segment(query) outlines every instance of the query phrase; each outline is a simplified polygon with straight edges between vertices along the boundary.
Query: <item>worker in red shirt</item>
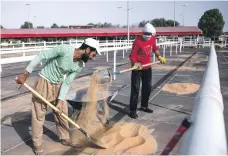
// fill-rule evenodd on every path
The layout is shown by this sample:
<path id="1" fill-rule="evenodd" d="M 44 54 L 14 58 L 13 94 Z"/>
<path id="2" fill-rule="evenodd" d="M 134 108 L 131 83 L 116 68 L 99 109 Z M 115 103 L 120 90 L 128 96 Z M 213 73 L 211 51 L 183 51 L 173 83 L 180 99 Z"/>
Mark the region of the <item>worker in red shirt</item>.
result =
<path id="1" fill-rule="evenodd" d="M 152 78 L 152 71 L 151 66 L 142 67 L 142 65 L 146 64 L 151 63 L 152 50 L 160 61 L 161 63 L 165 63 L 166 59 L 160 56 L 160 54 L 156 45 L 156 36 L 155 38 L 156 31 L 154 27 L 151 24 L 147 23 L 144 27 L 142 31 L 143 31 L 143 35 L 136 38 L 133 44 L 132 50 L 130 56 L 129 55 L 132 65 L 132 66 L 137 67 L 137 69 L 132 71 L 131 80 L 131 87 L 130 106 L 130 110 L 129 117 L 136 119 L 138 116 L 136 112 L 137 108 L 139 91 L 140 87 L 140 82 L 142 79 L 141 100 L 141 106 L 140 110 L 148 113 L 152 113 L 154 111 L 150 109 L 149 110 L 148 105 L 149 97 L 151 92 L 152 84 L 151 80 Z"/>

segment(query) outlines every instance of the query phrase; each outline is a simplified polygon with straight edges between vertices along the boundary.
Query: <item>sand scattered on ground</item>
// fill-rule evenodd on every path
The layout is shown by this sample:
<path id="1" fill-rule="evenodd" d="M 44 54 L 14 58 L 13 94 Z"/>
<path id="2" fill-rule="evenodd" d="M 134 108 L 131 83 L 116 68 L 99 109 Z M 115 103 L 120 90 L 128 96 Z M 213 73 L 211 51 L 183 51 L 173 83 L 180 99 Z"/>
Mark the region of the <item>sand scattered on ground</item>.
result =
<path id="1" fill-rule="evenodd" d="M 109 117 L 109 108 L 107 103 L 103 102 L 104 109 L 98 114 L 104 114 L 99 117 L 97 114 L 97 108 L 98 104 L 96 100 L 107 96 L 103 93 L 107 93 L 108 87 L 99 86 L 100 76 L 94 73 L 91 78 L 89 90 L 84 98 L 87 101 L 89 98 L 91 102 L 87 103 L 83 108 L 79 116 L 75 121 L 78 124 L 91 136 L 98 139 L 106 145 L 108 149 L 99 149 L 97 155 L 103 155 L 110 154 L 115 155 L 122 154 L 120 155 L 127 154 L 148 154 L 155 153 L 157 149 L 157 143 L 155 139 L 151 134 L 146 126 L 134 123 L 127 123 L 123 122 L 115 123 L 110 123 L 109 126 L 105 126 L 104 124 Z M 72 133 L 71 138 L 74 143 L 80 144 L 86 146 L 87 142 L 86 137 L 79 131 L 77 130 Z"/>
<path id="2" fill-rule="evenodd" d="M 172 70 L 178 67 L 176 66 L 169 65 L 155 64 L 157 65 L 153 65 L 152 68 L 154 70 Z M 204 68 L 199 67 L 195 67 L 191 66 L 192 67 L 188 66 L 182 66 L 177 70 L 182 71 L 204 71 Z"/>
<path id="3" fill-rule="evenodd" d="M 167 58 L 167 61 L 171 62 L 169 61 L 175 61 L 173 62 L 178 61 L 185 61 L 187 59 L 183 58 Z"/>
<path id="4" fill-rule="evenodd" d="M 165 84 L 163 88 L 162 87 L 162 91 L 166 91 L 172 93 L 179 94 L 177 95 L 189 94 L 197 92 L 199 89 L 200 85 L 192 83 L 173 83 L 169 84 Z"/>

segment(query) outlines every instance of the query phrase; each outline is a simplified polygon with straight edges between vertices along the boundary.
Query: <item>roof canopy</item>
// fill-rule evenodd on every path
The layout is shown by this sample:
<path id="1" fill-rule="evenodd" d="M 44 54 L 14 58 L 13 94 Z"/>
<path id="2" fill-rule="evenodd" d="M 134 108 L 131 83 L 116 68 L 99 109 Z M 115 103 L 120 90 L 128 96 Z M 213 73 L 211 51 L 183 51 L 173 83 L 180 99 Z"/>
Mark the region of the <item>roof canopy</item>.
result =
<path id="1" fill-rule="evenodd" d="M 97 36 L 127 36 L 127 28 L 99 28 L 83 29 L 79 29 L 59 28 L 41 28 L 37 29 L 2 29 L 1 32 L 1 38 L 27 38 L 48 37 L 67 37 L 92 36 L 90 37 Z M 202 31 L 197 27 L 191 26 L 185 27 L 156 27 L 157 35 L 197 35 L 202 34 Z M 135 36 L 135 35 L 139 35 L 142 33 L 141 28 L 130 28 L 130 35 Z"/>

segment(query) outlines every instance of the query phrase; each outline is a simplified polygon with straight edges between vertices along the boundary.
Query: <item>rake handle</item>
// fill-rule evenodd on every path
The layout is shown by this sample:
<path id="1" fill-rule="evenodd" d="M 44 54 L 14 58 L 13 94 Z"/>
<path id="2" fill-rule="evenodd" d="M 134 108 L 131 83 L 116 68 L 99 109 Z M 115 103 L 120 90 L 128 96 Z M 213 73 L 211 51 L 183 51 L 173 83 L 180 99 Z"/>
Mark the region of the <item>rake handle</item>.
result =
<path id="1" fill-rule="evenodd" d="M 127 72 L 138 68 L 134 67 L 133 67 L 131 68 L 119 71 L 119 73 L 122 73 Z M 160 61 L 157 61 L 155 62 L 143 65 L 141 66 L 144 67 L 155 64 L 160 63 Z"/>
<path id="2" fill-rule="evenodd" d="M 53 109 L 56 111 L 60 112 L 59 109 L 54 106 L 48 101 L 44 98 L 37 92 L 31 87 L 25 83 L 24 82 L 24 86 L 28 89 L 38 97 L 42 100 Z M 79 129 L 80 129 L 79 125 L 78 125 L 73 121 L 66 115 L 63 113 L 59 114 L 62 116 L 66 119 L 72 124 Z"/>

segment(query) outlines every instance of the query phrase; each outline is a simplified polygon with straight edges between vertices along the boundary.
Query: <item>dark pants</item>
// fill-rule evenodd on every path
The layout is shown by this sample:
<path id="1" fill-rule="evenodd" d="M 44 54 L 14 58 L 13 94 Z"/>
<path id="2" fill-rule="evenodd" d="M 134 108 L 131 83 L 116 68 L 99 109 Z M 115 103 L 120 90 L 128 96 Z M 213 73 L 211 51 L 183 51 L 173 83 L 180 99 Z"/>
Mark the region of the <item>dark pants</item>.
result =
<path id="1" fill-rule="evenodd" d="M 141 106 L 144 107 L 148 107 L 149 96 L 150 96 L 152 85 L 152 72 L 151 67 L 150 69 L 140 70 L 134 70 L 132 71 L 131 80 L 131 89 L 130 106 L 130 111 L 135 111 L 137 110 L 138 98 L 140 87 L 140 81 L 142 80 L 141 98 Z"/>

